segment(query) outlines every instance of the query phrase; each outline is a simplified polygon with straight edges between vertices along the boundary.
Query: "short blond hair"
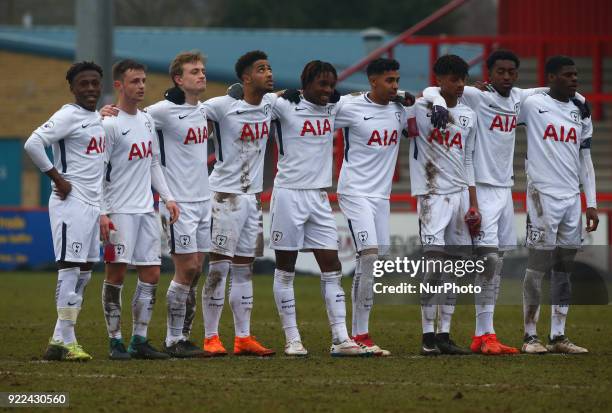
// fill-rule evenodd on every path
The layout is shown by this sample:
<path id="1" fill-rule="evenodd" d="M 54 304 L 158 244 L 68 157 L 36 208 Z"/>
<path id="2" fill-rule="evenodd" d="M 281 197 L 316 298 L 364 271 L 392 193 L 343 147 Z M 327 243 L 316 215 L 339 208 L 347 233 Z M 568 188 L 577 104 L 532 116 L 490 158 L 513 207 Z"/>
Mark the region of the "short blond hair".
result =
<path id="1" fill-rule="evenodd" d="M 187 63 L 191 63 L 200 62 L 205 63 L 205 59 L 202 54 L 198 51 L 191 51 L 187 52 L 182 52 L 177 55 L 170 64 L 169 71 L 170 76 L 173 82 L 176 86 L 174 79 L 175 76 L 181 76 L 183 73 L 183 65 Z"/>

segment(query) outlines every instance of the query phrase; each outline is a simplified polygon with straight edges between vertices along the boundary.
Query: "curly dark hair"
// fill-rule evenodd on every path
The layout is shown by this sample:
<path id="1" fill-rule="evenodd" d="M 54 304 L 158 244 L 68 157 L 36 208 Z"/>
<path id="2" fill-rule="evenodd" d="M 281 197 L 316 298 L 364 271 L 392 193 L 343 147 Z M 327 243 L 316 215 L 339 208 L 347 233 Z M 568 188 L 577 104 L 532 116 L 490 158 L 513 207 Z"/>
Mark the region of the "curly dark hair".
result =
<path id="1" fill-rule="evenodd" d="M 91 70 L 95 71 L 99 73 L 102 78 L 103 74 L 103 71 L 101 67 L 92 61 L 82 61 L 80 62 L 76 62 L 70 66 L 66 74 L 66 79 L 70 85 L 75 77 L 80 73 L 84 71 Z"/>

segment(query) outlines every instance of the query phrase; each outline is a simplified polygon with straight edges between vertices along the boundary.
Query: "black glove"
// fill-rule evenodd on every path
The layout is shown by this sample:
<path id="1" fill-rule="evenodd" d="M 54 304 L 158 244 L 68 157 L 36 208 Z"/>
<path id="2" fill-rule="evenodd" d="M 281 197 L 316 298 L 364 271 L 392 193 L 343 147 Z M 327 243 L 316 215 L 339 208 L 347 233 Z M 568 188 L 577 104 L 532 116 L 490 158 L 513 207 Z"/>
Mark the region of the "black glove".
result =
<path id="1" fill-rule="evenodd" d="M 243 87 L 241 83 L 233 83 L 227 90 L 227 95 L 237 100 L 241 100 L 244 98 L 244 94 Z"/>
<path id="2" fill-rule="evenodd" d="M 340 100 L 341 96 L 339 92 L 335 89 L 334 90 L 332 94 L 329 99 L 329 103 L 336 103 Z"/>
<path id="3" fill-rule="evenodd" d="M 441 106 L 437 105 L 433 105 L 432 109 L 431 118 L 431 122 L 434 127 L 440 129 L 445 129 L 449 120 L 449 111 L 445 108 Z"/>
<path id="4" fill-rule="evenodd" d="M 286 89 L 280 97 L 291 102 L 295 104 L 299 104 L 301 99 L 301 94 L 299 90 L 295 89 Z"/>
<path id="5" fill-rule="evenodd" d="M 415 97 L 413 95 L 406 91 L 405 91 L 401 93 L 403 94 L 397 94 L 393 101 L 399 103 L 404 106 L 410 106 L 414 105 L 415 101 Z"/>
<path id="6" fill-rule="evenodd" d="M 164 95 L 165 99 L 169 101 L 178 105 L 181 105 L 185 103 L 185 95 L 183 90 L 177 86 L 174 87 L 167 90 L 166 91 Z"/>
<path id="7" fill-rule="evenodd" d="M 591 116 L 591 111 L 589 106 L 587 102 L 581 102 L 578 98 L 574 97 L 575 98 L 571 98 L 571 99 L 575 106 L 577 106 L 580 111 L 582 120 L 583 119 L 588 118 Z"/>

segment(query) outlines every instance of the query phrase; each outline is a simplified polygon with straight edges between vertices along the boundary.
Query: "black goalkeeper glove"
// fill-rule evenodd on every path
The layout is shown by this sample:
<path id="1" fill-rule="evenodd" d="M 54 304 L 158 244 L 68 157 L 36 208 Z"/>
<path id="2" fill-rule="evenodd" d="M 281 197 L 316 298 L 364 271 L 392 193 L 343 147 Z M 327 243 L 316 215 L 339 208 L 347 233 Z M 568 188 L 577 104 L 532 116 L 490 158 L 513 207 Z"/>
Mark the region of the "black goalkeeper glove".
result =
<path id="1" fill-rule="evenodd" d="M 575 106 L 577 106 L 580 111 L 581 117 L 582 119 L 589 118 L 591 115 L 591 111 L 589 106 L 587 102 L 581 102 L 578 98 L 574 97 L 575 98 L 571 98 L 571 99 Z"/>
<path id="2" fill-rule="evenodd" d="M 241 83 L 233 83 L 227 90 L 227 95 L 237 100 L 241 100 L 244 98 L 244 94 L 243 87 Z"/>
<path id="3" fill-rule="evenodd" d="M 165 99 L 169 101 L 178 105 L 181 105 L 185 103 L 185 95 L 183 90 L 177 86 L 174 87 L 169 89 L 164 93 L 164 95 Z"/>
<path id="4" fill-rule="evenodd" d="M 291 102 L 295 104 L 299 104 L 301 100 L 301 94 L 299 90 L 295 89 L 286 89 L 280 97 Z"/>
<path id="5" fill-rule="evenodd" d="M 335 89 L 334 90 L 329 99 L 329 103 L 336 103 L 340 100 L 341 96 L 339 92 Z"/>
<path id="6" fill-rule="evenodd" d="M 449 120 L 449 111 L 445 108 L 441 106 L 437 105 L 433 105 L 432 109 L 431 118 L 431 122 L 434 127 L 440 129 L 445 129 L 447 124 Z"/>

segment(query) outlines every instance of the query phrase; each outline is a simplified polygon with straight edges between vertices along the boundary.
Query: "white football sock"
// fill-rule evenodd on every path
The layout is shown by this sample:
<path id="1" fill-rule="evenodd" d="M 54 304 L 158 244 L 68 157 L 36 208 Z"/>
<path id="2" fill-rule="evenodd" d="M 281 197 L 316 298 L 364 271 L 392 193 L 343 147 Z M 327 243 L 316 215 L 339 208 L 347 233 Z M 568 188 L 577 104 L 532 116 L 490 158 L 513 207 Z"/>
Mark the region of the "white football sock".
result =
<path id="1" fill-rule="evenodd" d="M 185 320 L 186 308 L 186 304 L 190 290 L 190 286 L 186 285 L 183 285 L 172 280 L 168 289 L 166 297 L 167 299 L 167 333 L 165 341 L 167 346 L 170 346 L 183 339 L 183 331 Z"/>
<path id="2" fill-rule="evenodd" d="M 361 262 L 360 257 L 358 254 L 356 257 L 356 265 L 352 281 L 351 292 L 352 316 L 352 324 L 351 322 L 352 330 L 352 335 L 355 336 L 356 325 L 359 323 L 356 319 L 357 313 L 357 292 L 359 288 L 359 285 L 361 277 Z"/>
<path id="3" fill-rule="evenodd" d="M 525 332 L 528 336 L 537 335 L 537 322 L 539 318 L 540 309 L 541 287 L 541 283 L 544 276 L 544 272 L 534 270 L 527 268 L 523 284 L 523 299 L 524 321 L 524 328 Z"/>
<path id="4" fill-rule="evenodd" d="M 475 286 L 480 287 L 481 292 L 475 295 L 475 305 L 476 319 L 475 336 L 481 336 L 485 334 L 494 334 L 493 325 L 493 315 L 495 304 L 496 289 L 495 280 L 495 274 L 497 266 L 498 254 L 494 253 L 490 253 L 483 256 L 486 264 L 482 273 L 476 273 L 475 280 Z"/>
<path id="5" fill-rule="evenodd" d="M 155 296 L 157 285 L 143 282 L 138 280 L 135 292 L 132 299 L 132 313 L 133 323 L 132 336 L 137 335 L 146 338 L 149 323 L 151 319 L 155 302 Z"/>
<path id="6" fill-rule="evenodd" d="M 209 265 L 209 272 L 202 289 L 202 307 L 204 322 L 204 327 L 205 337 L 208 338 L 218 335 L 219 323 L 225 300 L 226 279 L 229 272 L 231 262 L 228 260 L 211 261 Z"/>
<path id="7" fill-rule="evenodd" d="M 102 291 L 102 301 L 106 325 L 109 338 L 122 339 L 121 328 L 121 308 L 122 306 L 121 293 L 123 285 L 113 285 L 104 280 Z"/>
<path id="8" fill-rule="evenodd" d="M 63 269 L 58 271 L 58 279 L 56 289 L 56 304 L 58 319 L 55 325 L 59 324 L 59 333 L 61 333 L 61 341 L 65 344 L 70 344 L 76 341 L 74 326 L 81 307 L 82 298 L 76 292 L 80 269 L 77 267 Z"/>
<path id="9" fill-rule="evenodd" d="M 565 335 L 565 327 L 567 316 L 569 309 L 569 305 L 551 305 L 551 323 L 550 338 L 553 339 L 557 336 Z"/>
<path id="10" fill-rule="evenodd" d="M 335 345 L 343 342 L 349 338 L 346 326 L 346 317 L 345 294 L 341 285 L 341 279 L 342 275 L 341 271 L 335 271 L 331 272 L 323 272 L 321 275 L 321 289 L 322 295 L 325 301 L 328 317 L 332 333 L 332 340 Z"/>
<path id="11" fill-rule="evenodd" d="M 455 309 L 455 305 L 438 305 L 438 317 L 437 334 L 444 333 L 450 333 L 450 330 L 452 318 Z"/>
<path id="12" fill-rule="evenodd" d="M 353 284 L 353 288 L 357 291 L 353 291 L 352 295 L 355 302 L 353 306 L 354 310 L 352 330 L 353 336 L 369 333 L 369 318 L 373 303 L 373 293 L 372 289 L 373 281 L 373 271 L 374 263 L 378 258 L 377 254 L 363 254 L 360 258 L 361 273 L 358 282 Z"/>
<path id="13" fill-rule="evenodd" d="M 282 270 L 276 269 L 274 275 L 273 292 L 282 327 L 285 333 L 287 343 L 298 340 L 301 341 L 296 319 L 296 303 L 294 293 L 293 283 L 295 276 L 295 272 L 287 272 Z"/>
<path id="14" fill-rule="evenodd" d="M 424 334 L 427 333 L 433 333 L 435 330 L 435 322 L 437 307 L 436 305 L 421 305 L 422 330 Z"/>
<path id="15" fill-rule="evenodd" d="M 188 340 L 191 334 L 193 323 L 195 317 L 197 306 L 197 288 L 199 280 L 201 276 L 201 272 L 199 272 L 192 281 L 186 302 L 186 306 L 185 319 L 182 333 L 184 340 Z"/>
<path id="16" fill-rule="evenodd" d="M 250 319 L 253 306 L 253 288 L 251 264 L 232 264 L 230 274 L 231 277 L 229 299 L 233 314 L 235 333 L 236 337 L 246 337 L 250 336 Z"/>

